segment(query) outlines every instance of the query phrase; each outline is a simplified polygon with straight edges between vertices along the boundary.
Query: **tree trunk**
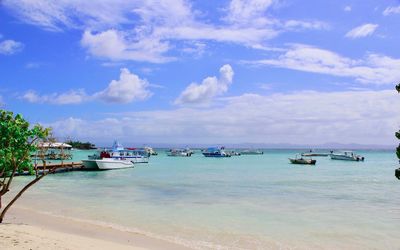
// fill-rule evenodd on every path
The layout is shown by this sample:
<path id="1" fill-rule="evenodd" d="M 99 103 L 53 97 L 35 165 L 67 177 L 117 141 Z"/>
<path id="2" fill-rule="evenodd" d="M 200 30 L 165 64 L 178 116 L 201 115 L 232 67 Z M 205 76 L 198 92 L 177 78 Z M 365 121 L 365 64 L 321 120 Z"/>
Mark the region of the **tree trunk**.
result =
<path id="1" fill-rule="evenodd" d="M 49 173 L 53 172 L 54 172 L 55 168 L 52 169 L 48 171 L 48 173 L 43 173 L 41 176 L 37 177 L 26 185 L 23 189 L 21 189 L 17 195 L 10 201 L 1 213 L 0 216 L 0 222 L 1 224 L 3 220 L 5 215 L 8 210 L 20 197 L 24 192 L 41 179 Z M 0 202 L 1 200 L 1 195 L 0 197 Z"/>

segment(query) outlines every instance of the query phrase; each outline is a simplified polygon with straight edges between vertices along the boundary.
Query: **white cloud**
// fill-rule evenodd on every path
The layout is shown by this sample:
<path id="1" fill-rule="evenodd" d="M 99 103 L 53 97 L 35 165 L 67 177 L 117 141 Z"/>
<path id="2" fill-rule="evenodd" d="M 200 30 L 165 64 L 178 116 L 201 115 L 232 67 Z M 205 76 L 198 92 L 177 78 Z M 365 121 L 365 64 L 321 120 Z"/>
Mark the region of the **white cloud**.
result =
<path id="1" fill-rule="evenodd" d="M 45 103 L 61 105 L 70 104 L 79 104 L 91 98 L 82 90 L 72 90 L 65 93 L 60 93 L 62 94 L 55 93 L 48 95 L 41 95 L 32 90 L 30 90 L 20 97 L 20 98 L 31 103 Z"/>
<path id="2" fill-rule="evenodd" d="M 257 49 L 266 47 L 265 43 L 282 32 L 297 31 L 307 29 L 325 29 L 328 25 L 319 21 L 287 20 L 279 20 L 268 16 L 267 12 L 277 0 L 233 0 L 228 3 L 218 21 L 211 23 L 208 18 L 207 14 L 193 8 L 188 0 L 115 0 L 86 1 L 80 0 L 72 1 L 62 0 L 58 1 L 40 0 L 33 1 L 25 0 L 5 0 L 3 5 L 10 9 L 22 20 L 49 30 L 58 31 L 67 28 L 84 30 L 81 43 L 90 55 L 109 60 L 126 60 L 162 63 L 177 59 L 167 55 L 170 51 L 188 49 L 179 47 L 180 42 L 190 42 L 203 44 L 207 41 L 225 42 L 232 43 Z"/>
<path id="3" fill-rule="evenodd" d="M 386 16 L 393 14 L 400 14 L 400 6 L 395 6 L 397 7 L 388 7 L 383 11 L 383 15 Z"/>
<path id="4" fill-rule="evenodd" d="M 353 59 L 342 56 L 334 52 L 310 46 L 296 44 L 291 47 L 291 48 L 277 58 L 273 59 L 268 59 L 249 62 L 250 64 L 270 65 L 283 68 L 287 68 L 302 71 L 325 74 L 343 77 L 351 77 L 362 83 L 383 84 L 392 84 L 398 81 L 400 77 L 400 59 L 392 58 L 384 55 L 368 53 L 363 59 Z"/>
<path id="5" fill-rule="evenodd" d="M 138 41 L 128 42 L 125 34 L 116 30 L 108 30 L 95 34 L 89 31 L 84 32 L 81 42 L 82 46 L 86 48 L 90 54 L 97 57 L 115 60 L 123 60 L 146 61 L 156 63 L 161 63 L 173 60 L 175 58 L 162 56 L 162 54 L 168 51 L 169 47 L 168 43 L 162 42 L 158 39 L 145 38 Z"/>
<path id="6" fill-rule="evenodd" d="M 349 12 L 353 11 L 352 10 L 352 7 L 350 6 L 345 6 L 344 11 Z"/>
<path id="7" fill-rule="evenodd" d="M 43 103 L 63 105 L 68 104 L 79 104 L 86 101 L 100 100 L 109 103 L 127 103 L 135 101 L 144 100 L 148 99 L 152 94 L 148 89 L 151 85 L 145 80 L 140 78 L 136 75 L 132 73 L 126 68 L 122 68 L 120 73 L 119 80 L 112 80 L 109 84 L 107 88 L 91 95 L 86 94 L 83 89 L 75 90 L 71 90 L 65 93 L 39 94 L 35 91 L 29 90 L 19 98 L 32 103 Z"/>
<path id="8" fill-rule="evenodd" d="M 148 90 L 149 84 L 146 80 L 140 79 L 137 75 L 133 74 L 126 68 L 122 68 L 121 71 L 119 80 L 112 80 L 106 89 L 100 92 L 94 94 L 94 97 L 106 102 L 113 103 L 128 103 L 134 101 L 147 99 L 153 94 Z"/>
<path id="9" fill-rule="evenodd" d="M 227 64 L 220 68 L 220 74 L 219 78 L 215 77 L 208 77 L 203 80 L 201 84 L 191 83 L 180 95 L 175 101 L 175 104 L 181 104 L 179 105 L 190 104 L 200 104 L 209 103 L 213 98 L 226 92 L 229 86 L 232 82 L 234 73 L 232 67 Z"/>
<path id="10" fill-rule="evenodd" d="M 378 27 L 378 25 L 376 24 L 363 24 L 363 25 L 356 27 L 348 32 L 347 32 L 345 36 L 349 38 L 357 38 L 369 36 L 373 34 Z"/>
<path id="11" fill-rule="evenodd" d="M 95 141 L 110 142 L 115 138 L 125 140 L 129 138 L 136 138 L 127 142 L 194 143 L 236 143 L 245 142 L 268 143 L 319 144 L 330 142 L 370 144 L 395 144 L 393 132 L 397 130 L 400 122 L 400 114 L 397 108 L 400 104 L 400 98 L 395 90 L 377 91 L 316 92 L 312 91 L 304 91 L 287 94 L 276 94 L 265 96 L 254 94 L 246 94 L 235 97 L 225 98 L 223 105 L 213 108 L 200 110 L 191 108 L 115 114 L 115 117 L 109 117 L 101 120 L 93 121 L 76 118 L 58 121 L 50 124 L 58 136 L 75 136 Z M 104 130 L 111 131 L 105 135 Z"/>
<path id="12" fill-rule="evenodd" d="M 12 40 L 7 40 L 0 42 L 0 54 L 7 55 L 11 55 L 16 53 L 22 50 L 24 46 L 22 43 Z"/>

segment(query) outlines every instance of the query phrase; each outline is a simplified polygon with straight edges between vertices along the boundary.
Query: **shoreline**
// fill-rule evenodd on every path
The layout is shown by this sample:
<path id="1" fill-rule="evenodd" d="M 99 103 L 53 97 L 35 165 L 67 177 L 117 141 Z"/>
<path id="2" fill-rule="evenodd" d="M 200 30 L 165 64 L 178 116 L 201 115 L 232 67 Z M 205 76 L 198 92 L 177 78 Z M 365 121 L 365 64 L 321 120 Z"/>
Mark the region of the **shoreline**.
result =
<path id="1" fill-rule="evenodd" d="M 95 224 L 77 219 L 63 217 L 54 215 L 46 214 L 29 209 L 16 206 L 11 208 L 0 227 L 0 249 L 54 249 L 55 247 L 61 249 L 135 249 L 137 250 L 150 249 L 180 250 L 191 249 L 182 245 L 140 234 L 116 229 L 110 226 L 104 226 Z"/>

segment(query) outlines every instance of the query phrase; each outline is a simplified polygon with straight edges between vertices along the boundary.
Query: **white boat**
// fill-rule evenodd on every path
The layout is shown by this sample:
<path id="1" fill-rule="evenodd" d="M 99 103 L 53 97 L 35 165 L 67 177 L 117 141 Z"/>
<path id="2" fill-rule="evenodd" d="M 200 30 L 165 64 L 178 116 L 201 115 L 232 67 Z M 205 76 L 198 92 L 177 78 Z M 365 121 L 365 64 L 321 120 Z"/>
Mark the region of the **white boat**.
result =
<path id="1" fill-rule="evenodd" d="M 153 148 L 146 146 L 145 145 L 144 150 L 150 155 L 158 155 L 158 154 Z"/>
<path id="2" fill-rule="evenodd" d="M 166 152 L 168 156 L 175 156 L 190 157 L 192 155 L 192 151 L 189 149 L 171 149 Z"/>
<path id="3" fill-rule="evenodd" d="M 262 150 L 256 149 L 247 149 L 243 150 L 239 153 L 242 155 L 260 155 L 264 153 Z"/>
<path id="4" fill-rule="evenodd" d="M 147 152 L 143 150 L 129 149 L 124 149 L 122 150 L 114 151 L 116 150 L 109 152 L 110 156 L 110 158 L 115 158 L 117 159 L 122 157 L 135 163 L 147 163 L 149 162 L 149 158 Z"/>
<path id="5" fill-rule="evenodd" d="M 338 153 L 334 153 L 330 154 L 331 159 L 335 160 L 339 160 L 356 161 L 364 161 L 364 157 L 358 155 L 351 151 L 345 151 Z"/>
<path id="6" fill-rule="evenodd" d="M 120 159 L 114 158 L 106 158 L 99 160 L 95 160 L 99 170 L 108 170 L 117 169 L 128 168 L 132 168 L 134 167 L 134 163 L 130 160 L 128 160 L 121 158 Z"/>
<path id="7" fill-rule="evenodd" d="M 88 159 L 90 160 L 82 160 L 82 164 L 84 169 L 87 170 L 99 170 L 98 166 L 96 162 L 96 160 Z"/>

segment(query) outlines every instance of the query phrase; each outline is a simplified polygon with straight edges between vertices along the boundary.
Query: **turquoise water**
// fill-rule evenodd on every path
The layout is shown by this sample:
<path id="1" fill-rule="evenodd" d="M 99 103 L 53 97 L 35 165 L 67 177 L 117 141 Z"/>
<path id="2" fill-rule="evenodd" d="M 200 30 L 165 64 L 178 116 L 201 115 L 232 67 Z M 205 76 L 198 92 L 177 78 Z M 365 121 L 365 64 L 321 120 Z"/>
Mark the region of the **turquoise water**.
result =
<path id="1" fill-rule="evenodd" d="M 48 176 L 29 191 L 20 202 L 20 206 L 45 209 L 50 213 L 88 220 L 169 240 L 199 249 L 394 249 L 399 249 L 400 195 L 400 182 L 394 176 L 394 170 L 398 165 L 393 151 L 358 151 L 367 158 L 365 162 L 332 161 L 327 157 L 317 157 L 317 166 L 290 165 L 287 157 L 293 157 L 298 150 L 265 150 L 265 155 L 250 155 L 227 158 L 205 158 L 198 152 L 191 157 L 167 157 L 162 150 L 158 156 L 151 156 L 149 164 L 137 164 L 135 168 L 100 172 L 70 172 Z M 92 152 L 74 151 L 76 161 Z M 17 185 L 30 177 L 19 177 L 15 184 Z"/>

